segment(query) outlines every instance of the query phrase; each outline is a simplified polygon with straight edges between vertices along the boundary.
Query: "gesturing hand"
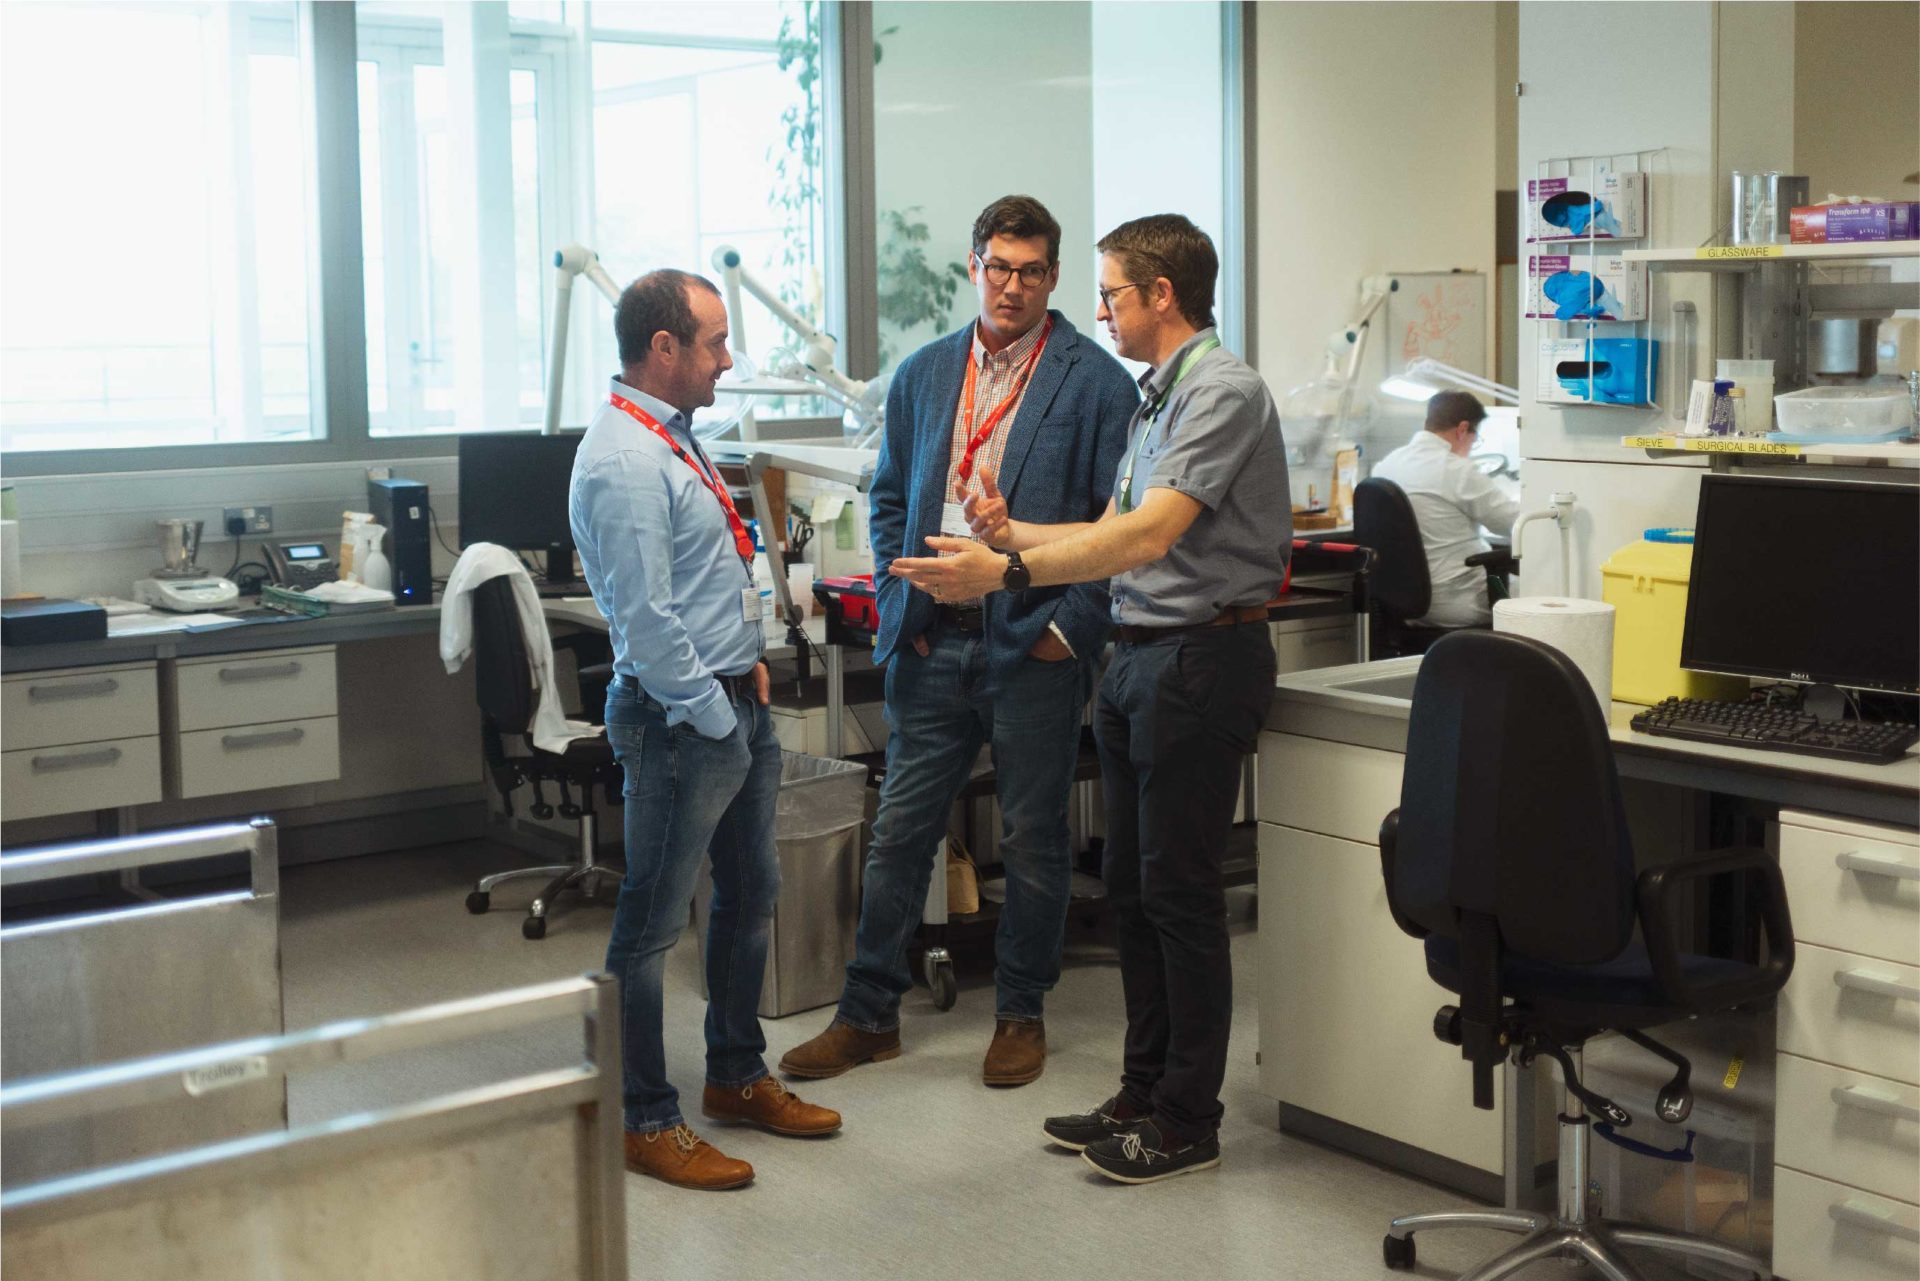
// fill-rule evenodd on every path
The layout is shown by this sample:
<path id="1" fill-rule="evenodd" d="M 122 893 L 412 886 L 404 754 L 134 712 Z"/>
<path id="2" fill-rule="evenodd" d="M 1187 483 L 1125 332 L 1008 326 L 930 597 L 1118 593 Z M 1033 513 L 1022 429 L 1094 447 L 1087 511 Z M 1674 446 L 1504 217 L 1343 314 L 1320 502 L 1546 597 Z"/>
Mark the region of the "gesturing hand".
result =
<path id="1" fill-rule="evenodd" d="M 978 494 L 968 496 L 963 503 L 963 512 L 967 519 L 973 536 L 992 546 L 1001 546 L 1006 539 L 1009 523 L 1008 505 L 998 489 L 993 469 L 983 467 L 981 471 L 982 491 Z"/>

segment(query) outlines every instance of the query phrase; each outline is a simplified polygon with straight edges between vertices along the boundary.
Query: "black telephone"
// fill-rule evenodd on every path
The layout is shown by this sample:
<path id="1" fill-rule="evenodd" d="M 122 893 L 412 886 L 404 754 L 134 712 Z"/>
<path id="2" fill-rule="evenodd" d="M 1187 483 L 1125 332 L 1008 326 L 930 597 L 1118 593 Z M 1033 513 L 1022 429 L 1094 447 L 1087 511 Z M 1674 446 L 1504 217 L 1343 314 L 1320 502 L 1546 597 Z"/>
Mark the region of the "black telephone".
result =
<path id="1" fill-rule="evenodd" d="M 268 543 L 265 550 L 275 584 L 297 590 L 306 591 L 338 577 L 336 562 L 327 555 L 326 545 L 318 542 Z"/>

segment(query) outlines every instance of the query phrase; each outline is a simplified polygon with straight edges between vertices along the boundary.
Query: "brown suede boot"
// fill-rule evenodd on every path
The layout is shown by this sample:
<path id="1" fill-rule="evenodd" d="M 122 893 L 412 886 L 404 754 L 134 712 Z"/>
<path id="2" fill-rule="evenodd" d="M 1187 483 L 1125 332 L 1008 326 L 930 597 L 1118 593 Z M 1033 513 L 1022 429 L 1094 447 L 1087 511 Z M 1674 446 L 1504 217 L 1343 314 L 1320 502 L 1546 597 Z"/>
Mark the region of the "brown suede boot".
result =
<path id="1" fill-rule="evenodd" d="M 1001 1018 L 996 1021 L 996 1029 L 983 1063 L 983 1080 L 989 1086 L 1017 1086 L 1033 1081 L 1043 1073 L 1047 1052 L 1043 1022 Z"/>
<path id="2" fill-rule="evenodd" d="M 780 1060 L 780 1071 L 802 1078 L 821 1079 L 836 1076 L 861 1063 L 885 1061 L 897 1057 L 901 1052 L 898 1030 L 870 1034 L 835 1020 L 824 1032 L 790 1051 Z"/>
<path id="3" fill-rule="evenodd" d="M 726 1157 L 683 1124 L 666 1130 L 643 1133 L 628 1130 L 624 1135 L 625 1164 L 630 1171 L 650 1176 L 675 1186 L 699 1190 L 724 1190 L 744 1186 L 754 1178 L 754 1170 L 747 1162 Z"/>
<path id="4" fill-rule="evenodd" d="M 714 1120 L 746 1122 L 777 1134 L 802 1137 L 830 1134 L 841 1127 L 842 1119 L 838 1112 L 802 1101 L 773 1076 L 767 1076 L 744 1087 L 728 1089 L 708 1084 L 703 1092 L 702 1112 Z"/>

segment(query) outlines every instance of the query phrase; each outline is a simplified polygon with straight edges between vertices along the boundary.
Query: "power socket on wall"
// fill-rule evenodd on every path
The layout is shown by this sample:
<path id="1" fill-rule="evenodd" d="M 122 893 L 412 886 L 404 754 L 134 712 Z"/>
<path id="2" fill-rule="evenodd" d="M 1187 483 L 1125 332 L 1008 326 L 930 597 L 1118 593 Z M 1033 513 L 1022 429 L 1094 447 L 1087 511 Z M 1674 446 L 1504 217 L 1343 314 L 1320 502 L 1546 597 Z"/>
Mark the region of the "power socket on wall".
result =
<path id="1" fill-rule="evenodd" d="M 233 536 L 271 533 L 273 528 L 272 506 L 250 506 L 223 509 L 223 529 Z M 236 535 L 236 521 L 238 531 Z"/>

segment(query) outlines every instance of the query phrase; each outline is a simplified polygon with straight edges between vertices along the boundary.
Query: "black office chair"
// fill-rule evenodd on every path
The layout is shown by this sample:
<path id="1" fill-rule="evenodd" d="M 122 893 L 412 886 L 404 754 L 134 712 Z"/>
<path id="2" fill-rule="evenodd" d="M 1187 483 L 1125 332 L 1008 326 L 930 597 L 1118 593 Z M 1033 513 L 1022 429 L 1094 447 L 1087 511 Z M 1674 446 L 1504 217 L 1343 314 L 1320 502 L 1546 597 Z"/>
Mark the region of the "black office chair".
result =
<path id="1" fill-rule="evenodd" d="M 1392 1220 L 1382 1249 L 1389 1268 L 1412 1268 L 1415 1232 L 1451 1226 L 1487 1227 L 1528 1234 L 1523 1242 L 1460 1280 L 1493 1281 L 1544 1257 L 1583 1258 L 1611 1281 L 1639 1281 L 1617 1247 L 1639 1247 L 1707 1259 L 1769 1277 L 1761 1260 L 1716 1242 L 1651 1228 L 1605 1223 L 1586 1209 L 1589 1111 L 1622 1128 L 1632 1117 L 1579 1082 L 1583 1042 L 1609 1028 L 1674 1065 L 1677 1072 L 1657 1096 L 1656 1109 L 1670 1124 L 1684 1121 L 1691 1107 L 1686 1059 L 1644 1035 L 1647 1027 L 1769 998 L 1781 988 L 1793 965 L 1792 929 L 1778 866 L 1761 850 L 1726 851 L 1636 875 L 1612 748 L 1591 687 L 1563 653 L 1528 637 L 1464 630 L 1437 640 L 1422 662 L 1414 692 L 1400 807 L 1386 817 L 1379 840 L 1390 910 L 1403 931 L 1425 940 L 1428 973 L 1462 1000 L 1436 1015 L 1435 1036 L 1461 1047 L 1472 1068 L 1474 1106 L 1494 1107 L 1494 1068 L 1509 1056 L 1523 1065 L 1542 1055 L 1559 1063 L 1563 1079 L 1557 1216 L 1505 1210 L 1416 1215 Z M 1764 932 L 1765 959 L 1758 964 L 1691 953 L 1675 932 L 1690 881 L 1733 873 L 1747 881 L 1744 901 Z"/>
<path id="2" fill-rule="evenodd" d="M 489 773 L 510 817 L 513 813 L 512 793 L 525 783 L 533 786 L 532 815 L 543 819 L 552 817 L 556 809 L 546 802 L 543 784 L 555 782 L 559 795 L 558 814 L 578 821 L 578 855 L 575 863 L 515 869 L 482 877 L 465 901 L 469 911 L 479 915 L 489 910 L 491 890 L 503 882 L 530 877 L 547 877 L 550 883 L 531 903 L 521 931 L 530 941 L 544 937 L 548 920 L 569 890 L 593 900 L 605 884 L 618 891 L 619 872 L 596 864 L 598 829 L 593 792 L 598 784 L 611 807 L 620 803 L 623 773 L 604 737 L 574 739 L 563 756 L 535 747 L 529 734 L 538 700 L 510 577 L 503 575 L 483 582 L 473 593 L 473 658 L 477 701 L 482 715 L 482 746 Z M 598 722 L 611 667 L 582 667 L 580 677 L 582 709 Z M 603 637 L 563 636 L 552 641 L 557 649 L 605 648 Z"/>
<path id="3" fill-rule="evenodd" d="M 1355 486 L 1353 542 L 1373 549 L 1377 557 L 1371 580 L 1372 615 L 1369 652 L 1374 659 L 1424 653 L 1436 640 L 1453 630 L 1415 623 L 1431 609 L 1431 584 L 1425 547 L 1415 513 L 1405 492 L 1395 482 L 1373 476 Z M 1498 549 L 1468 557 L 1464 563 L 1487 571 L 1490 600 L 1504 599 L 1508 593 L 1508 580 L 1516 565 L 1507 549 Z"/>

